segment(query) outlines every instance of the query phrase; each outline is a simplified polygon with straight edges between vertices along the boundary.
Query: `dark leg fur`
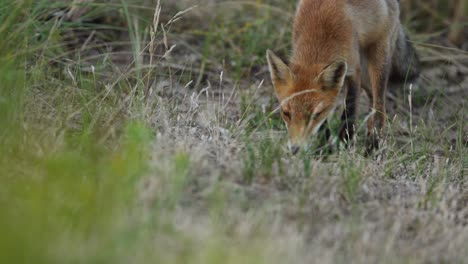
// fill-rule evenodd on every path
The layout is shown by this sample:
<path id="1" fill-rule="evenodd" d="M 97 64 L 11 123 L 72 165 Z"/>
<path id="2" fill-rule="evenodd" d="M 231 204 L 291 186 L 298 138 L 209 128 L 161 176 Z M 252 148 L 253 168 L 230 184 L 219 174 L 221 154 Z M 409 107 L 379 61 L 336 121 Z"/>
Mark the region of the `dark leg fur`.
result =
<path id="1" fill-rule="evenodd" d="M 319 130 L 319 134 L 324 137 L 324 138 L 327 143 L 331 135 L 331 132 L 329 128 L 328 123 L 326 120 L 321 126 Z"/>
<path id="2" fill-rule="evenodd" d="M 359 90 L 358 84 L 350 78 L 346 82 L 347 87 L 346 102 L 346 106 L 341 118 L 342 123 L 342 127 L 340 131 L 340 139 L 347 144 L 352 140 L 355 132 L 355 123 L 357 108 L 357 102 Z"/>

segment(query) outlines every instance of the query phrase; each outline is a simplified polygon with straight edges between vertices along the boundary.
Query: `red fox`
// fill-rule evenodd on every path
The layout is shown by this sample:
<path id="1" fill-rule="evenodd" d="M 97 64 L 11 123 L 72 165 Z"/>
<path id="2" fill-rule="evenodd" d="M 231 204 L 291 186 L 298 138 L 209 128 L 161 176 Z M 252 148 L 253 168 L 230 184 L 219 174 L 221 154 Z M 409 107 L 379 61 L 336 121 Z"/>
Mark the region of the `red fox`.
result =
<path id="1" fill-rule="evenodd" d="M 332 111 L 336 108 L 342 88 L 345 95 L 345 109 L 342 115 L 343 124 L 340 133 L 340 138 L 346 142 L 353 137 L 355 130 L 354 124 L 357 104 L 361 88 L 366 92 L 371 101 L 372 111 L 367 122 L 368 136 L 368 151 L 377 148 L 386 122 L 385 97 L 388 82 L 402 80 L 410 82 L 418 78 L 419 74 L 418 65 L 419 61 L 414 49 L 408 41 L 399 20 L 399 0 L 301 0 L 298 5 L 293 27 L 293 49 L 289 64 L 284 62 L 270 50 L 267 51 L 267 61 L 276 96 L 280 103 L 280 113 L 287 126 L 294 153 L 304 146 L 308 137 L 316 133 Z"/>

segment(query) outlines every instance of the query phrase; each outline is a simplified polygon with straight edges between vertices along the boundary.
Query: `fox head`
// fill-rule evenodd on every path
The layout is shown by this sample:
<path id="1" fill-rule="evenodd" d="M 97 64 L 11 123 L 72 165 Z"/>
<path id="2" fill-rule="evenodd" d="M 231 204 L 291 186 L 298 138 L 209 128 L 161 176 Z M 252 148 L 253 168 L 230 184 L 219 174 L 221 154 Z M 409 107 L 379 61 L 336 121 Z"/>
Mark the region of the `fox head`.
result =
<path id="1" fill-rule="evenodd" d="M 334 109 L 347 72 L 347 63 L 342 60 L 338 60 L 327 65 L 323 64 L 307 65 L 293 64 L 289 66 L 268 49 L 267 54 L 267 59 L 270 73 L 277 99 L 280 103 L 280 110 L 281 116 L 286 124 L 290 138 L 290 145 L 294 153 L 298 151 L 301 146 L 305 146 L 308 137 L 316 133 L 322 124 Z"/>

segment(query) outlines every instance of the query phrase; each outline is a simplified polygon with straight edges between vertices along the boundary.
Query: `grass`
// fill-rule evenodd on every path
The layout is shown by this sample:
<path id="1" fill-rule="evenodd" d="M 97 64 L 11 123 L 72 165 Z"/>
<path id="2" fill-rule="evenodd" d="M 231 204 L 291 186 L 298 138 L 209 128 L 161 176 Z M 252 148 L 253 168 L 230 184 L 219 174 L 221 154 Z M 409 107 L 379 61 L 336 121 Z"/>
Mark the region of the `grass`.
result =
<path id="1" fill-rule="evenodd" d="M 192 1 L 162 2 L 160 14 L 144 1 L 91 1 L 81 4 L 64 1 L 0 1 L 0 67 L 0 263 L 11 263 L 300 263 L 318 261 L 325 263 L 420 263 L 435 262 L 466 263 L 468 172 L 466 84 L 466 51 L 445 44 L 447 32 L 444 27 L 454 11 L 455 1 L 448 1 L 445 9 L 435 9 L 445 1 L 404 2 L 404 22 L 409 26 L 425 64 L 423 80 L 411 93 L 413 111 L 409 111 L 407 84 L 389 96 L 388 138 L 381 151 L 374 157 L 363 157 L 364 123 L 360 124 L 357 141 L 348 148 L 337 147 L 332 153 L 302 153 L 292 157 L 287 150 L 285 128 L 277 112 L 263 57 L 265 49 L 272 48 L 286 56 L 290 47 L 290 20 L 294 12 L 294 4 L 284 0 L 258 1 L 200 1 L 195 8 Z M 436 10 L 438 17 L 430 26 L 424 18 Z"/>

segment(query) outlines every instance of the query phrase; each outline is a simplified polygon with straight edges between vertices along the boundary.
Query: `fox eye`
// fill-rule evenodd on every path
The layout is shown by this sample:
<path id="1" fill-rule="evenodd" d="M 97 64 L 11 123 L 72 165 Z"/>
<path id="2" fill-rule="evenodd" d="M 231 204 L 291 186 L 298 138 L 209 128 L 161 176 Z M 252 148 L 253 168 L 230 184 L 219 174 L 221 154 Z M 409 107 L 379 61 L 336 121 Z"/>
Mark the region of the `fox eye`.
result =
<path id="1" fill-rule="evenodd" d="M 282 112 L 284 118 L 289 120 L 291 118 L 290 113 L 291 112 L 283 111 Z"/>

